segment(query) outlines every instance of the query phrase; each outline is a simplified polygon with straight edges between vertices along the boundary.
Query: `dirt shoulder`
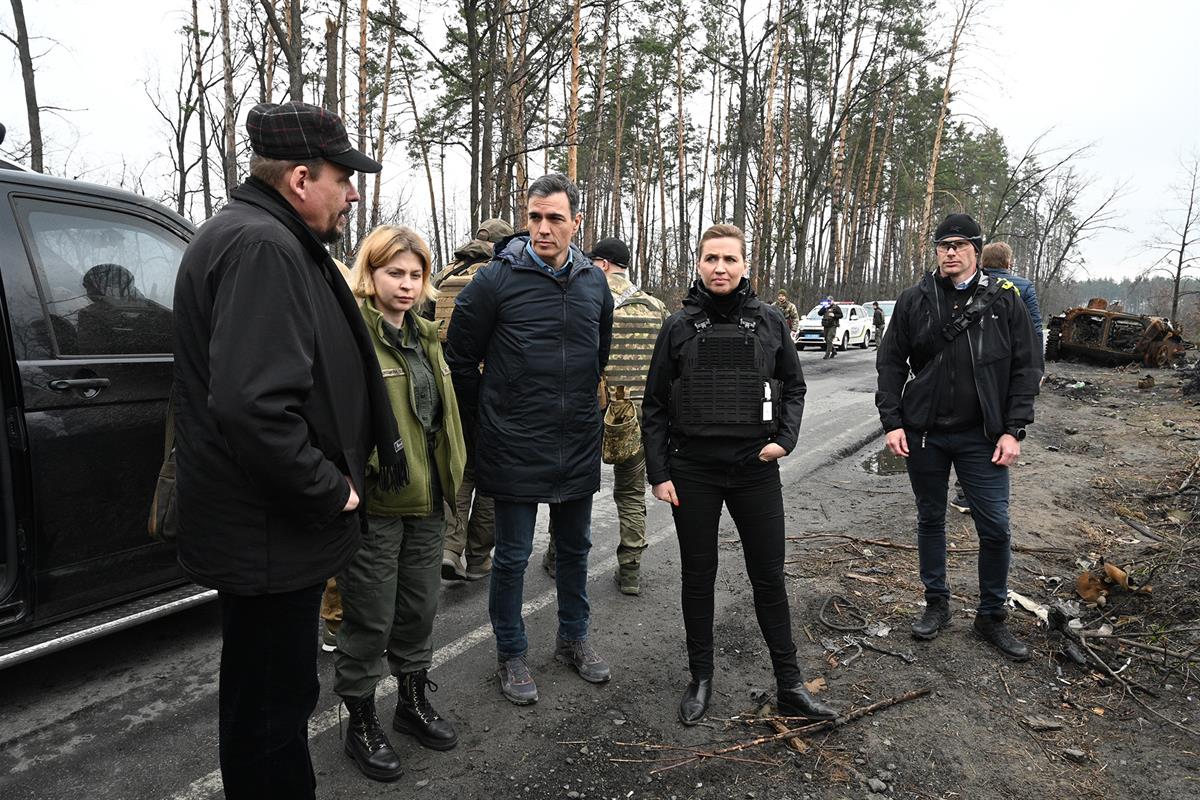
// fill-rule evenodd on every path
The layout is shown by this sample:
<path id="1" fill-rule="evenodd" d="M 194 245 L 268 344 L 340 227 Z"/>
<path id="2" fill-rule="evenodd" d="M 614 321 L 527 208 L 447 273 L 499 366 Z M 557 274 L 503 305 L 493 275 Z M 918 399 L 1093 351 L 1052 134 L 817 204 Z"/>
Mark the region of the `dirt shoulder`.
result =
<path id="1" fill-rule="evenodd" d="M 729 751 L 722 757 L 679 763 L 700 751 L 710 753 L 775 733 L 770 727 L 734 718 L 758 709 L 758 689 L 772 686 L 732 526 L 725 520 L 717 612 L 718 692 L 706 724 L 684 730 L 660 707 L 673 705 L 686 675 L 672 666 L 608 694 L 604 709 L 582 709 L 515 765 L 478 764 L 518 797 L 772 798 L 778 800 L 862 798 L 1192 798 L 1200 789 L 1200 740 L 1155 714 L 1193 730 L 1200 728 L 1195 664 L 1109 639 L 1088 639 L 1099 660 L 1078 665 L 1062 652 L 1066 641 L 1024 610 L 1011 611 L 1011 625 L 1035 650 L 1029 663 L 1011 664 L 975 638 L 971 630 L 976 584 L 975 536 L 968 517 L 952 513 L 950 539 L 962 552 L 951 557 L 954 622 L 935 642 L 914 642 L 907 630 L 922 601 L 913 542 L 914 509 L 905 474 L 871 474 L 863 465 L 879 453 L 878 442 L 815 475 L 807 485 L 784 488 L 789 510 L 789 572 L 800 658 L 809 675 L 823 680 L 820 695 L 843 708 L 862 707 L 924 688 L 931 693 L 802 739 L 792 749 L 778 742 Z M 1052 367 L 1013 481 L 1014 557 L 1010 588 L 1038 603 L 1073 602 L 1087 631 L 1110 623 L 1114 637 L 1197 657 L 1197 619 L 1200 561 L 1193 518 L 1200 495 L 1192 492 L 1200 440 L 1200 410 L 1180 396 L 1177 377 L 1157 371 L 1155 389 L 1138 390 L 1139 373 L 1060 363 Z M 1132 580 L 1154 584 L 1148 593 L 1110 587 L 1105 606 L 1089 609 L 1076 592 L 1076 576 L 1102 559 L 1129 568 Z M 830 595 L 844 596 L 861 611 L 874 646 L 910 656 L 913 663 L 869 649 L 861 652 L 817 619 Z M 649 649 L 677 633 L 665 619 L 640 631 Z M 1141 685 L 1144 707 L 1130 695 L 1130 685 Z M 851 622 L 845 614 L 825 610 L 834 622 Z M 1144 527 L 1143 532 L 1120 520 L 1121 515 Z"/>

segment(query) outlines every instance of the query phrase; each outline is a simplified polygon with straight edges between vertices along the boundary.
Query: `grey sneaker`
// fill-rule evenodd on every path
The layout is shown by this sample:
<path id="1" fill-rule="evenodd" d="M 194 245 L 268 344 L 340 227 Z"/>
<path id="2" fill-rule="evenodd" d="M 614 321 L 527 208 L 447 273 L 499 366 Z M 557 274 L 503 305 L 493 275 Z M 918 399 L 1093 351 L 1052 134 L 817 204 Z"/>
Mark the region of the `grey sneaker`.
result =
<path id="1" fill-rule="evenodd" d="M 449 550 L 444 550 L 443 554 L 441 570 L 441 579 L 446 580 L 455 581 L 468 579 L 467 572 L 463 565 L 462 559 L 461 555 Z"/>
<path id="2" fill-rule="evenodd" d="M 465 576 L 467 580 L 474 581 L 487 577 L 492 572 L 492 560 L 490 556 L 485 555 L 482 560 L 476 563 L 468 557 L 465 572 Z"/>
<path id="3" fill-rule="evenodd" d="M 538 701 L 538 692 L 529 667 L 524 655 L 508 659 L 500 659 L 497 673 L 502 694 L 513 703 L 519 705 L 529 705 Z"/>
<path id="4" fill-rule="evenodd" d="M 593 683 L 604 683 L 610 679 L 610 666 L 596 652 L 588 640 L 567 641 L 562 639 L 557 639 L 555 657 L 559 662 L 572 666 L 584 680 Z"/>

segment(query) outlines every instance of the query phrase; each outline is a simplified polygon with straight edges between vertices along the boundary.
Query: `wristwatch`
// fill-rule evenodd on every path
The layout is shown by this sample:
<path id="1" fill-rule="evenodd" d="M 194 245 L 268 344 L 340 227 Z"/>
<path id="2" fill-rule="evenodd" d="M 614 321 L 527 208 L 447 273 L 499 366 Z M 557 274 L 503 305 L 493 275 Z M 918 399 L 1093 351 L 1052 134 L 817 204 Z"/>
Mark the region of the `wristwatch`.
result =
<path id="1" fill-rule="evenodd" d="M 1026 437 L 1026 431 L 1024 427 L 1010 427 L 1005 429 L 1005 433 L 1015 438 L 1018 442 L 1023 441 Z"/>

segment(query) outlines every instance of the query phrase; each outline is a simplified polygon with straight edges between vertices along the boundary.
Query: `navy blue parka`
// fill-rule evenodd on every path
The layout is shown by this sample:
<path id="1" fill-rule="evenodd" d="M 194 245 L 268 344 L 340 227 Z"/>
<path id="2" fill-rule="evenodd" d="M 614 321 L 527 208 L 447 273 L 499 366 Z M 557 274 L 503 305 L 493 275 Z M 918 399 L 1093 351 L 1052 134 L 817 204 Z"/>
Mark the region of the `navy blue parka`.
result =
<path id="1" fill-rule="evenodd" d="M 583 498 L 600 490 L 602 419 L 597 397 L 598 382 L 609 357 L 614 303 L 603 272 L 574 245 L 569 248 L 570 271 L 559 279 L 537 264 L 527 252 L 528 234 L 519 233 L 497 244 L 494 261 L 479 270 L 457 297 L 447 336 L 446 356 L 465 426 L 474 427 L 474 469 L 476 484 L 482 494 L 510 502 L 558 503 Z"/>

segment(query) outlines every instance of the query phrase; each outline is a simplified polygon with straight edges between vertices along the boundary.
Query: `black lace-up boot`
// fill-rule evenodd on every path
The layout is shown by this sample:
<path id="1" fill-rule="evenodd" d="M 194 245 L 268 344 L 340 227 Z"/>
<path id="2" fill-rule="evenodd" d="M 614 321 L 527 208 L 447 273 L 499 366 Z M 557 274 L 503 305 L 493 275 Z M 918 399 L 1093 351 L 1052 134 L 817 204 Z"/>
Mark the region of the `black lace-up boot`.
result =
<path id="1" fill-rule="evenodd" d="M 936 638 L 940 630 L 950 624 L 951 614 L 948 599 L 939 597 L 928 597 L 926 607 L 920 618 L 911 624 L 912 637 L 923 640 L 930 640 Z"/>
<path id="2" fill-rule="evenodd" d="M 380 782 L 392 782 L 398 780 L 404 773 L 399 757 L 390 744 L 379 722 L 373 694 L 359 699 L 343 698 L 349 715 L 349 729 L 346 735 L 344 748 L 347 755 L 354 759 L 360 769 L 367 777 Z"/>
<path id="3" fill-rule="evenodd" d="M 392 725 L 394 730 L 414 736 L 423 746 L 436 750 L 449 750 L 457 745 L 457 735 L 452 724 L 440 716 L 427 699 L 425 691 L 427 685 L 431 691 L 437 691 L 437 685 L 428 679 L 426 670 L 398 675 L 399 691 L 398 703 Z"/>

